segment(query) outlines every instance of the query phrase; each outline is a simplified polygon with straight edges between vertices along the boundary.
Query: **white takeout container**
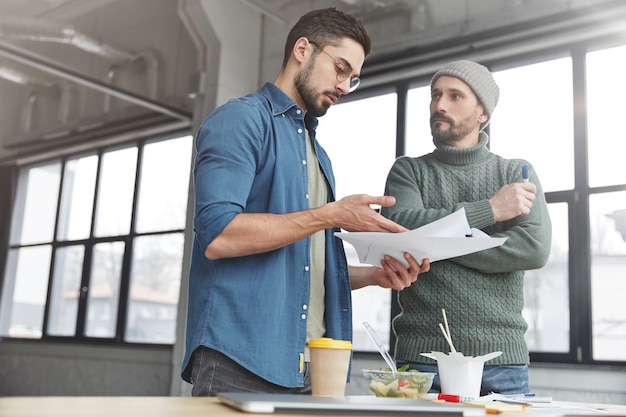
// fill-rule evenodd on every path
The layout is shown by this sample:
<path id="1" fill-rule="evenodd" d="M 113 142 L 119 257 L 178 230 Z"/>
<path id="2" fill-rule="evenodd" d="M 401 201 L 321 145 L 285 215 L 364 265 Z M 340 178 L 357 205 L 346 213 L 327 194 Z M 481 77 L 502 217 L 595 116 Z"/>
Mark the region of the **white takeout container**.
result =
<path id="1" fill-rule="evenodd" d="M 502 351 L 494 352 L 481 356 L 474 357 L 470 356 L 465 356 L 460 352 L 454 352 L 446 353 L 433 351 L 430 353 L 421 353 L 422 356 L 428 357 L 437 361 L 438 370 L 442 393 L 457 395 L 464 397 L 477 398 L 480 396 L 480 392 L 483 370 L 485 362 L 501 355 Z"/>

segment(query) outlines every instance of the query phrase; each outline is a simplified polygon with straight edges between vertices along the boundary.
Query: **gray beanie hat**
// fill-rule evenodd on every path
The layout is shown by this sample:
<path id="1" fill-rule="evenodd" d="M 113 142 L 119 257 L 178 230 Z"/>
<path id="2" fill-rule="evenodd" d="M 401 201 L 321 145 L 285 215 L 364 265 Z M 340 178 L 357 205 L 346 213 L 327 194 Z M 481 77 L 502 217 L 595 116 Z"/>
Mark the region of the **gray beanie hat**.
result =
<path id="1" fill-rule="evenodd" d="M 464 60 L 450 62 L 434 74 L 431 80 L 431 90 L 439 76 L 445 75 L 455 77 L 460 79 L 470 86 L 485 109 L 489 116 L 489 120 L 481 126 L 481 130 L 487 125 L 496 106 L 499 98 L 499 88 L 494 79 L 490 71 L 484 66 L 475 62 Z"/>

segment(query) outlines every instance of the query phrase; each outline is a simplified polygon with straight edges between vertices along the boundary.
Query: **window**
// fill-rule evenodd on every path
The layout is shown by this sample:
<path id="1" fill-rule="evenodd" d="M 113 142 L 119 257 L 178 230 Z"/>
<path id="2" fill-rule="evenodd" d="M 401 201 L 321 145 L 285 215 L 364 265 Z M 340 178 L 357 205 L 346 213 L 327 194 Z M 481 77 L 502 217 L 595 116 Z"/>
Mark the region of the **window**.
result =
<path id="1" fill-rule="evenodd" d="M 334 105 L 325 116 L 321 118 L 317 132 L 317 138 L 330 157 L 336 179 L 337 199 L 354 194 L 369 194 L 375 196 L 383 195 L 387 174 L 395 159 L 395 150 L 396 136 L 395 131 L 397 94 L 387 93 L 375 97 Z M 389 343 L 391 291 L 387 289 L 368 287 L 352 292 L 354 313 L 353 334 L 355 350 L 376 351 L 376 347 L 369 339 L 362 322 L 367 321 L 380 336 L 383 343 Z M 344 244 L 350 265 L 358 265 L 359 261 L 354 249 L 349 243 Z M 376 122 L 372 124 L 371 117 L 376 116 Z"/>
<path id="2" fill-rule="evenodd" d="M 626 171 L 623 166 L 623 138 L 616 127 L 623 114 L 619 105 L 615 105 L 614 97 L 626 94 L 626 82 L 623 75 L 626 70 L 626 45 L 587 53 L 586 58 L 587 88 L 589 184 L 592 187 L 589 202 L 591 269 L 591 283 L 592 351 L 594 360 L 615 361 L 626 361 L 626 306 L 622 300 L 626 283 Z"/>
<path id="3" fill-rule="evenodd" d="M 81 290 L 81 282 L 84 259 L 85 247 L 82 245 L 73 245 L 59 248 L 56 253 L 54 272 L 52 276 L 52 286 L 50 298 L 50 305 L 48 321 L 48 334 L 55 336 L 74 336 L 78 317 L 78 301 Z"/>
<path id="4" fill-rule="evenodd" d="M 588 148 L 589 168 L 589 186 L 594 187 L 607 186 L 626 183 L 626 171 L 623 167 L 623 151 L 624 142 L 622 137 L 617 130 L 614 122 L 620 121 L 623 116 L 622 106 L 615 105 L 614 96 L 626 93 L 626 81 L 623 75 L 626 68 L 626 46 L 607 49 L 588 53 L 586 57 L 587 87 L 586 95 L 587 101 L 589 144 Z"/>
<path id="5" fill-rule="evenodd" d="M 540 179 L 544 192 L 574 189 L 574 164 L 573 99 L 572 59 L 568 57 L 514 68 L 506 70 L 492 72 L 500 88 L 500 98 L 489 126 L 491 150 L 507 158 L 524 158 L 532 164 Z M 559 155 L 559 164 L 554 163 L 555 155 Z M 546 103 L 539 107 L 538 103 Z"/>
<path id="6" fill-rule="evenodd" d="M 515 63 L 505 61 L 489 63 L 501 90 L 500 100 L 488 129 L 493 151 L 507 158 L 524 158 L 532 163 L 542 183 L 551 217 L 553 236 L 550 259 L 545 267 L 525 274 L 525 303 L 523 314 L 529 326 L 526 336 L 533 361 L 620 364 L 626 360 L 626 308 L 620 297 L 626 290 L 624 276 L 626 269 L 626 172 L 622 168 L 622 145 L 616 122 L 620 120 L 621 107 L 615 104 L 615 98 L 626 94 L 626 46 L 590 50 L 596 46 L 578 44 L 549 52 L 549 56 L 515 57 Z M 329 152 L 334 163 L 340 197 L 347 194 L 344 184 L 351 184 L 349 193 L 382 187 L 393 157 L 366 141 L 376 134 L 379 141 L 391 144 L 396 127 L 404 123 L 405 135 L 398 131 L 396 154 L 419 156 L 434 150 L 428 119 L 430 92 L 429 75 L 412 80 L 399 80 L 381 88 L 394 89 L 393 100 L 387 92 L 379 96 L 365 88 L 351 95 L 348 103 L 337 105 L 320 121 L 319 139 Z M 368 341 L 359 340 L 363 320 L 373 321 L 372 315 L 386 318 L 377 322 L 376 331 L 382 335 L 389 335 L 391 314 L 383 313 L 382 308 L 388 308 L 389 292 L 373 292 L 362 298 L 367 302 L 360 306 L 359 291 L 354 292 L 355 351 L 372 351 L 375 347 Z M 357 143 L 345 149 L 336 147 L 347 138 L 360 138 Z M 367 177 L 355 174 L 364 164 L 367 160 L 371 169 Z M 406 107 L 406 114 L 388 115 L 387 110 Z M 376 124 L 363 116 L 376 116 Z M 405 96 L 406 102 L 391 103 Z M 387 106 L 376 98 L 390 100 Z"/>
<path id="7" fill-rule="evenodd" d="M 531 351 L 569 353 L 570 322 L 568 261 L 569 257 L 569 239 L 568 226 L 569 222 L 568 207 L 567 203 L 553 203 L 548 205 L 553 231 L 551 252 L 548 264 L 538 270 L 527 271 L 525 275 L 524 292 L 524 304 L 523 315 L 528 325 L 526 340 Z"/>
<path id="8" fill-rule="evenodd" d="M 192 147 L 191 135 L 84 154 L 21 168 L 19 177 L 2 292 L 0 336 L 23 338 L 70 338 L 114 340 L 120 342 L 171 344 L 175 342 L 175 330 L 180 283 Z"/>
<path id="9" fill-rule="evenodd" d="M 574 188 L 574 152 L 572 59 L 567 57 L 494 72 L 494 77 L 500 88 L 500 98 L 490 125 L 490 145 L 492 151 L 506 158 L 522 158 L 528 160 L 534 167 L 545 193 L 552 191 L 570 190 Z M 548 264 L 539 270 L 527 271 L 525 275 L 525 305 L 523 314 L 529 326 L 526 337 L 530 351 L 568 353 L 570 349 L 569 276 L 569 263 L 568 202 L 549 203 L 549 208 L 553 231 L 551 254 Z M 548 106 L 539 112 L 536 102 L 549 95 L 549 101 L 559 105 Z M 559 155 L 559 164 L 554 164 L 554 155 Z"/>
<path id="10" fill-rule="evenodd" d="M 626 307 L 623 301 L 623 294 L 626 294 L 626 227 L 626 191 L 619 192 L 594 194 L 590 196 L 591 240 L 591 260 L 592 328 L 593 358 L 597 360 L 620 361 L 626 361 Z"/>
<path id="11" fill-rule="evenodd" d="M 433 144 L 430 126 L 430 113 L 429 106 L 431 94 L 429 85 L 409 89 L 407 95 L 406 135 L 406 150 L 405 154 L 412 157 L 417 157 L 431 152 L 435 149 L 435 145 Z"/>

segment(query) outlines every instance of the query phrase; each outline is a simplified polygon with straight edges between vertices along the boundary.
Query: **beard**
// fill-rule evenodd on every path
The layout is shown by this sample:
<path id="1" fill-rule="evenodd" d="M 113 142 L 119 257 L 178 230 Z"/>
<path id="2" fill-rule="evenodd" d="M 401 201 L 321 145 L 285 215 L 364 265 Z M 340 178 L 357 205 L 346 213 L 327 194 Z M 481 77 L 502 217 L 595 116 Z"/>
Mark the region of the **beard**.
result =
<path id="1" fill-rule="evenodd" d="M 475 115 L 471 115 L 457 123 L 452 119 L 440 113 L 435 113 L 430 117 L 431 132 L 434 141 L 437 142 L 447 144 L 458 142 L 461 140 L 474 130 L 476 117 Z M 434 121 L 434 119 L 444 119 L 449 125 L 449 129 L 442 129 L 442 123 L 438 121 Z"/>
<path id="2" fill-rule="evenodd" d="M 320 105 L 320 99 L 321 94 L 317 93 L 311 82 L 311 75 L 313 71 L 314 60 L 311 60 L 307 66 L 302 72 L 298 73 L 294 81 L 296 89 L 302 100 L 306 109 L 307 113 L 315 117 L 320 117 L 326 114 L 327 111 L 331 105 L 324 100 Z M 334 92 L 327 92 L 326 94 L 334 95 L 338 97 L 338 94 Z"/>

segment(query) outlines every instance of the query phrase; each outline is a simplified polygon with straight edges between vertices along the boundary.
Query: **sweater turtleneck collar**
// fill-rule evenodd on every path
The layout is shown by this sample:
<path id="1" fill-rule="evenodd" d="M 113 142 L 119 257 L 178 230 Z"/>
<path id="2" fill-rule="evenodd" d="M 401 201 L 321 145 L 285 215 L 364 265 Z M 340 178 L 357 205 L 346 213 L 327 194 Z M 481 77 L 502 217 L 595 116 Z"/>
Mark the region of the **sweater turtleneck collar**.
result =
<path id="1" fill-rule="evenodd" d="M 465 165 L 484 161 L 491 153 L 487 146 L 489 140 L 489 136 L 485 132 L 481 131 L 479 133 L 479 143 L 475 146 L 468 148 L 460 148 L 454 147 L 437 142 L 434 142 L 437 149 L 433 153 L 434 157 L 441 162 L 451 165 Z"/>

